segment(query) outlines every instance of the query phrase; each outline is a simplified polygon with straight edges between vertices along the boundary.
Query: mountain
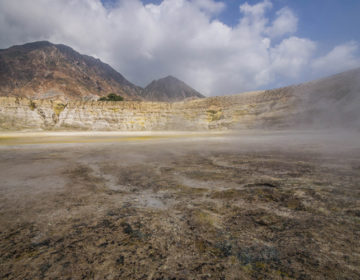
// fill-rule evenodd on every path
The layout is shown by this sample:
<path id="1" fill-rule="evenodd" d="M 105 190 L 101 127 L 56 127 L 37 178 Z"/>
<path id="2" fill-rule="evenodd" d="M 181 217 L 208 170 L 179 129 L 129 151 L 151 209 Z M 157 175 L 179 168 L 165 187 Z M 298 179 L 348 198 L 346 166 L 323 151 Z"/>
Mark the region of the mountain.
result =
<path id="1" fill-rule="evenodd" d="M 120 95 L 126 100 L 173 101 L 180 101 L 189 98 L 202 98 L 203 96 L 180 80 L 170 76 L 153 82 L 144 89 L 133 84 L 127 80 L 119 73 L 106 63 L 87 55 L 82 55 L 66 45 L 58 44 L 53 44 L 47 41 L 39 41 L 16 46 L 0 50 L 0 96 L 11 96 L 26 97 L 32 99 L 50 99 L 73 100 L 96 100 L 103 96 L 113 93 Z"/>
<path id="2" fill-rule="evenodd" d="M 25 97 L 33 99 L 55 99 L 53 98 L 68 100 L 97 100 L 100 96 L 104 96 L 110 93 L 114 93 L 122 96 L 128 100 L 142 100 L 141 94 L 143 89 L 133 84 L 127 80 L 119 73 L 107 64 L 90 56 L 80 54 L 71 48 L 61 44 L 55 44 L 45 41 L 40 41 L 11 47 L 7 49 L 0 50 L 0 96 L 14 96 Z"/>
<path id="3" fill-rule="evenodd" d="M 170 102 L 181 101 L 186 99 L 199 98 L 204 98 L 204 96 L 183 82 L 172 76 L 167 76 L 167 77 L 151 82 L 144 90 L 142 94 L 145 100 L 152 101 L 159 101 Z"/>

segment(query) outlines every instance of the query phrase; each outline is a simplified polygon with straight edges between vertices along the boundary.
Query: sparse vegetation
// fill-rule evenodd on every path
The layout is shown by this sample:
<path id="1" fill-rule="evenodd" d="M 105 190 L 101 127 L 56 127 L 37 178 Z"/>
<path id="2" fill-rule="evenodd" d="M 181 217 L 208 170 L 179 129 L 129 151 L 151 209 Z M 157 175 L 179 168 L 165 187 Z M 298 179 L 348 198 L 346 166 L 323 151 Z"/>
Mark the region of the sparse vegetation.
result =
<path id="1" fill-rule="evenodd" d="M 215 121 L 217 121 L 223 118 L 223 113 L 221 108 L 217 108 L 212 106 L 208 111 L 207 109 L 208 119 L 210 122 Z"/>
<path id="2" fill-rule="evenodd" d="M 53 106 L 53 110 L 57 117 L 58 116 L 59 116 L 61 112 L 65 109 L 66 105 L 67 104 L 59 103 L 54 103 Z"/>
<path id="3" fill-rule="evenodd" d="M 97 101 L 123 101 L 124 99 L 123 97 L 114 93 L 111 93 L 109 94 L 105 97 L 98 98 L 100 99 Z"/>
<path id="4" fill-rule="evenodd" d="M 36 109 L 36 105 L 34 101 L 30 100 L 29 102 L 29 106 L 32 111 L 34 111 Z"/>

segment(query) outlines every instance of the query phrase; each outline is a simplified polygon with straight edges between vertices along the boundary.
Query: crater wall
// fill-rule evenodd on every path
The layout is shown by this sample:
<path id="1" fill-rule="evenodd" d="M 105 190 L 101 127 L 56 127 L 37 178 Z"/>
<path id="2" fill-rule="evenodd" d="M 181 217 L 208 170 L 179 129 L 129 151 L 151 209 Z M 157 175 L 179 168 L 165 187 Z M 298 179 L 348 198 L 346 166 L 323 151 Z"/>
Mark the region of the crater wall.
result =
<path id="1" fill-rule="evenodd" d="M 45 100 L 31 100 L 23 98 L 7 97 L 0 97 L 0 130 L 20 130 L 29 129 L 34 130 L 38 129 L 47 130 L 121 130 L 128 131 L 151 130 L 222 130 L 238 128 L 251 128 L 264 126 L 279 127 L 288 125 L 289 115 L 296 112 L 297 98 L 289 92 L 279 90 L 275 92 L 265 91 L 252 92 L 229 96 L 216 97 L 172 103 L 160 102 L 137 102 L 133 101 L 117 102 L 100 102 L 94 101 L 61 103 L 61 101 Z"/>

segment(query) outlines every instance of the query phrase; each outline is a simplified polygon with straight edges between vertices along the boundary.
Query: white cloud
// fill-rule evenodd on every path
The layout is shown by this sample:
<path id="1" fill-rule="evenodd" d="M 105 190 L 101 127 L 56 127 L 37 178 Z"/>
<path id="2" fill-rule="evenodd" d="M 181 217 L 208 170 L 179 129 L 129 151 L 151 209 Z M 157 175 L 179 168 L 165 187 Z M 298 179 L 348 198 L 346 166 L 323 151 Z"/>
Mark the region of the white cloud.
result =
<path id="1" fill-rule="evenodd" d="M 264 2 L 260 2 L 254 5 L 250 5 L 248 2 L 243 3 L 245 4 L 240 5 L 240 11 L 246 15 L 247 16 L 258 17 L 262 17 L 266 11 L 272 7 L 272 5 L 271 1 L 267 0 L 262 1 Z"/>
<path id="2" fill-rule="evenodd" d="M 159 4 L 144 4 L 139 0 L 120 0 L 114 5 L 105 8 L 99 0 L 65 0 L 61 1 L 43 0 L 0 0 L 0 47 L 4 48 L 16 44 L 39 40 L 49 40 L 55 43 L 64 43 L 83 53 L 95 56 L 110 64 L 132 82 L 144 86 L 152 80 L 171 74 L 183 80 L 201 92 L 209 95 L 234 93 L 259 88 L 265 88 L 270 84 L 280 84 L 301 78 L 306 69 L 310 67 L 317 43 L 305 38 L 299 38 L 292 34 L 297 30 L 297 18 L 288 7 L 277 11 L 275 19 L 271 21 L 268 15 L 272 8 L 271 0 L 266 0 L 253 5 L 246 3 L 239 7 L 239 23 L 232 27 L 225 24 L 215 17 L 226 8 L 224 2 L 211 0 L 164 0 Z M 343 68 L 351 66 L 350 60 L 356 61 L 354 48 L 351 44 L 344 48 L 340 46 L 326 56 L 315 61 L 312 68 L 324 71 L 326 61 L 340 60 Z"/>
<path id="3" fill-rule="evenodd" d="M 301 38 L 295 37 L 291 37 L 283 40 L 280 44 L 275 47 L 271 49 L 270 53 L 272 70 L 282 76 L 290 78 L 294 78 L 298 77 L 301 73 L 301 71 L 305 70 L 316 48 L 316 44 L 312 41 L 308 39 Z"/>
<path id="4" fill-rule="evenodd" d="M 294 14 L 289 8 L 285 7 L 280 10 L 276 13 L 277 17 L 276 18 L 272 24 L 267 30 L 268 34 L 272 37 L 280 37 L 287 34 L 291 34 L 296 32 L 297 30 L 298 19 Z"/>
<path id="5" fill-rule="evenodd" d="M 265 15 L 266 11 L 272 8 L 272 3 L 268 0 L 264 0 L 264 1 L 254 5 L 249 5 L 247 1 L 239 7 L 240 11 L 243 15 L 240 21 L 240 25 L 243 29 L 247 29 L 248 32 L 259 35 L 265 33 L 266 27 L 268 23 L 268 19 Z"/>
<path id="6" fill-rule="evenodd" d="M 360 67 L 359 45 L 356 42 L 352 41 L 335 47 L 330 52 L 325 55 L 314 60 L 312 64 L 313 69 L 315 73 L 320 73 L 323 75 L 328 75 L 333 74 L 353 68 Z"/>
<path id="7" fill-rule="evenodd" d="M 226 5 L 222 2 L 216 2 L 212 0 L 193 0 L 192 2 L 198 7 L 203 10 L 211 14 L 217 14 L 223 11 Z"/>

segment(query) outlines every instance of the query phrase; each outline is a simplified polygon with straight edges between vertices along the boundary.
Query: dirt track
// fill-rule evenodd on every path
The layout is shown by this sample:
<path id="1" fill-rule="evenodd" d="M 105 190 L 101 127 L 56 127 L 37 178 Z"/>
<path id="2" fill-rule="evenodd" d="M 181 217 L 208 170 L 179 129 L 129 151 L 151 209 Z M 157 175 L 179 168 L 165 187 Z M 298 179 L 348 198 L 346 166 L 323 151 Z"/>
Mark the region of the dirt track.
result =
<path id="1" fill-rule="evenodd" d="M 213 279 L 360 279 L 360 144 L 354 135 L 312 134 L 283 132 L 274 134 L 264 133 L 233 135 L 187 135 L 172 137 L 131 137 L 119 139 L 114 136 L 87 136 L 94 141 L 83 141 L 51 137 L 45 142 L 35 138 L 26 141 L 12 138 L 0 140 L 0 279 Z"/>

